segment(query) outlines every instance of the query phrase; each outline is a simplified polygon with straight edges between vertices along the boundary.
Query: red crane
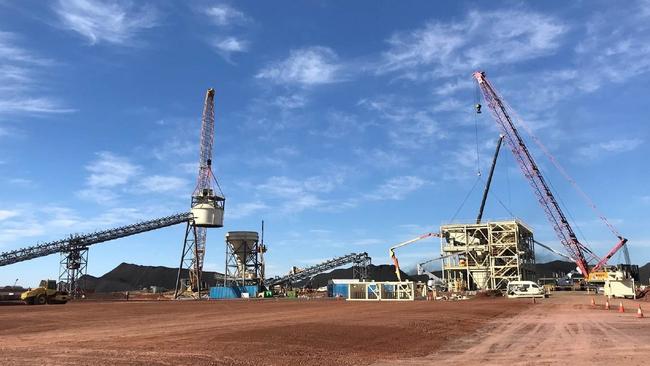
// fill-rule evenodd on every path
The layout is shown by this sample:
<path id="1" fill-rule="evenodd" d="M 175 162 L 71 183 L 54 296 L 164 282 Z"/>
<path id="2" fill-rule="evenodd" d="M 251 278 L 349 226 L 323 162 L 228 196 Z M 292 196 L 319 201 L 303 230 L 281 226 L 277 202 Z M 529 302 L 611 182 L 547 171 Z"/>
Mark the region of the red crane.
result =
<path id="1" fill-rule="evenodd" d="M 586 246 L 580 243 L 540 171 L 511 118 L 512 111 L 502 98 L 501 98 L 483 72 L 477 72 L 472 75 L 476 80 L 486 102 L 492 113 L 522 172 L 529 182 L 538 201 L 542 207 L 557 236 L 570 255 L 575 261 L 582 274 L 587 278 L 590 272 L 600 268 L 621 248 L 626 244 L 627 240 L 618 234 L 602 215 L 600 216 L 620 240 L 605 257 L 601 259 Z M 590 270 L 589 266 L 590 262 L 597 264 Z M 562 174 L 568 175 L 562 170 Z"/>

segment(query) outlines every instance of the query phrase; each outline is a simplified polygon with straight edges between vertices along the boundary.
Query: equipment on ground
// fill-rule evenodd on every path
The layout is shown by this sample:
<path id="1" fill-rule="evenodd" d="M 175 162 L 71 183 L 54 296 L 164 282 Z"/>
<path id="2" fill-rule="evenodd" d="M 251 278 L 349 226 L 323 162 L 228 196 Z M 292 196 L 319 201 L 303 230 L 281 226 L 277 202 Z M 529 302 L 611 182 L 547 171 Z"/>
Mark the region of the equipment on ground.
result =
<path id="1" fill-rule="evenodd" d="M 324 262 L 281 277 L 279 276 L 265 280 L 265 285 L 268 289 L 274 286 L 294 283 L 311 278 L 320 273 L 331 270 L 335 268 L 346 264 L 353 263 L 353 278 L 364 280 L 368 278 L 367 268 L 371 263 L 371 259 L 366 252 L 362 253 L 351 253 L 347 255 L 335 258 Z"/>
<path id="2" fill-rule="evenodd" d="M 504 136 L 522 172 L 529 182 L 537 198 L 560 241 L 576 263 L 581 273 L 587 277 L 591 271 L 596 271 L 604 266 L 611 257 L 627 243 L 627 239 L 621 236 L 611 224 L 599 213 L 600 217 L 619 240 L 606 256 L 601 259 L 586 246 L 579 241 L 574 231 L 560 207 L 549 186 L 519 133 L 511 117 L 515 113 L 498 94 L 483 72 L 476 72 L 472 75 L 476 80 L 485 100 Z M 592 208 L 597 211 L 596 207 L 588 198 L 585 193 L 578 188 L 574 180 L 570 178 L 566 172 L 539 141 L 535 139 L 554 164 L 560 171 L 576 188 L 589 203 Z M 589 267 L 589 262 L 596 263 L 593 267 Z"/>
<path id="3" fill-rule="evenodd" d="M 389 255 L 393 262 L 394 263 L 397 279 L 400 283 L 402 281 L 400 271 L 399 262 L 395 254 L 395 249 L 408 245 L 427 238 L 432 237 L 439 237 L 439 233 L 427 233 L 417 237 L 397 244 L 389 248 Z"/>
<path id="4" fill-rule="evenodd" d="M 68 291 L 59 291 L 56 280 L 41 280 L 38 288 L 31 289 L 22 293 L 20 297 L 27 305 L 61 304 L 65 304 L 70 298 Z"/>
<path id="5" fill-rule="evenodd" d="M 214 139 L 214 89 L 208 89 L 205 96 L 200 137 L 199 171 L 196 186 L 191 198 L 191 205 L 192 219 L 187 222 L 184 241 L 177 278 L 174 298 L 178 298 L 182 293 L 187 291 L 197 298 L 201 298 L 202 286 L 202 274 L 207 238 L 207 228 L 218 228 L 223 227 L 223 219 L 225 203 L 225 198 L 215 177 L 212 170 L 212 154 Z M 187 288 L 183 288 L 181 278 L 182 269 L 188 269 L 189 279 Z"/>

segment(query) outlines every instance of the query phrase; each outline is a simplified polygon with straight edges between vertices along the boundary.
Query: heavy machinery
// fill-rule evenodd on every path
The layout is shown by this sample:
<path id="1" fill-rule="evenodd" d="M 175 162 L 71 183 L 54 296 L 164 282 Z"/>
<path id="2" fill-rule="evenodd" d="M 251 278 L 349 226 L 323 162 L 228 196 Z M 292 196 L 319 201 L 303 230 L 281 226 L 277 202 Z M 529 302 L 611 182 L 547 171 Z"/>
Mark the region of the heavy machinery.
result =
<path id="1" fill-rule="evenodd" d="M 401 282 L 401 276 L 400 271 L 399 262 L 395 254 L 395 249 L 408 245 L 427 238 L 434 237 L 440 237 L 439 233 L 427 233 L 414 238 L 397 244 L 389 248 L 389 255 L 392 260 L 394 264 L 396 275 L 399 282 Z"/>
<path id="2" fill-rule="evenodd" d="M 557 236 L 572 260 L 576 263 L 579 272 L 589 279 L 602 271 L 611 257 L 627 244 L 627 239 L 621 236 L 618 232 L 598 210 L 595 205 L 541 143 L 533 136 L 535 141 L 558 169 L 578 191 L 609 229 L 619 240 L 605 257 L 600 258 L 584 244 L 580 242 L 537 165 L 513 121 L 514 112 L 497 92 L 486 76 L 484 72 L 477 71 L 473 75 L 484 98 L 490 110 L 513 154 L 522 172 L 529 182 L 538 201 L 542 207 Z"/>
<path id="3" fill-rule="evenodd" d="M 70 298 L 69 293 L 65 291 L 59 291 L 56 280 L 41 280 L 39 286 L 39 287 L 23 292 L 20 298 L 28 305 L 60 304 L 65 304 Z"/>

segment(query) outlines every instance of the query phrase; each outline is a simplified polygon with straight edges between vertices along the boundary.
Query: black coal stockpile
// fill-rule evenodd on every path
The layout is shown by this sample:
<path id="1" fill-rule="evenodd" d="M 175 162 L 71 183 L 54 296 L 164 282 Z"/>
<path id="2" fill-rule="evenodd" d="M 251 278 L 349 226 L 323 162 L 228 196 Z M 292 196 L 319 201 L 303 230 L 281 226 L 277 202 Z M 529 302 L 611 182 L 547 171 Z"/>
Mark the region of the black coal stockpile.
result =
<path id="1" fill-rule="evenodd" d="M 563 277 L 567 274 L 571 272 L 576 270 L 576 265 L 574 262 L 557 260 L 545 263 L 535 263 L 535 271 L 538 278 L 546 278 Z"/>
<path id="2" fill-rule="evenodd" d="M 352 268 L 350 266 L 349 268 L 337 269 L 327 273 L 322 273 L 317 275 L 310 280 L 305 280 L 293 285 L 300 287 L 305 286 L 310 286 L 313 288 L 317 288 L 327 286 L 328 281 L 331 279 L 351 279 L 353 274 Z M 368 278 L 375 281 L 397 281 L 397 277 L 393 265 L 370 265 L 368 268 Z M 400 272 L 402 280 L 413 280 L 411 277 L 402 271 Z"/>
<path id="3" fill-rule="evenodd" d="M 123 263 L 101 277 L 96 277 L 89 275 L 82 276 L 82 281 L 84 281 L 84 286 L 87 290 L 99 293 L 141 290 L 152 286 L 156 286 L 168 289 L 174 289 L 175 287 L 178 269 L 159 266 L 145 266 Z M 203 281 L 209 286 L 215 286 L 217 282 L 215 278 L 216 272 L 203 272 Z M 187 270 L 184 270 L 181 275 L 182 278 L 188 278 Z"/>

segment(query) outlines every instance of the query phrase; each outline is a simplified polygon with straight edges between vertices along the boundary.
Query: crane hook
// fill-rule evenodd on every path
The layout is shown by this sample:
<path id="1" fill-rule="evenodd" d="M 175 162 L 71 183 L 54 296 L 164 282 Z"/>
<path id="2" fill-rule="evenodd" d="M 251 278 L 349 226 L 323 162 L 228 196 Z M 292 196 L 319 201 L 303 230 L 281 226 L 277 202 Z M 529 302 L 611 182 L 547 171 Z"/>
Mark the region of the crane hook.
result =
<path id="1" fill-rule="evenodd" d="M 482 107 L 481 104 L 476 104 L 475 106 L 476 112 L 477 114 L 481 114 L 482 113 L 481 110 Z"/>

